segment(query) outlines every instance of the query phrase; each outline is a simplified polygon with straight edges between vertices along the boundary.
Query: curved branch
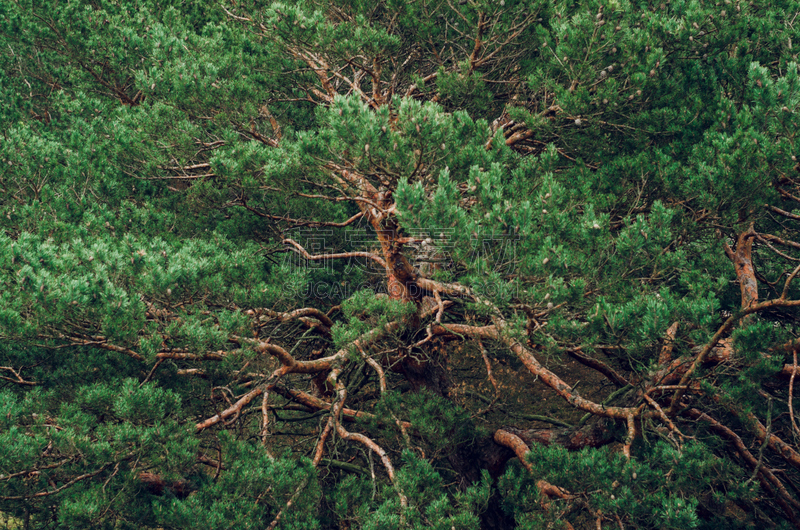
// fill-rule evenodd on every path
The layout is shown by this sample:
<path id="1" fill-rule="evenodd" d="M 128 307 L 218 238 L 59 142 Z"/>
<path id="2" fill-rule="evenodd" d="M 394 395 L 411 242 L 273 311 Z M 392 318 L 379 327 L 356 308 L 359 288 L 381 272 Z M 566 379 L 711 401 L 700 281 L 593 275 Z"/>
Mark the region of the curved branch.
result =
<path id="1" fill-rule="evenodd" d="M 377 262 L 386 270 L 387 265 L 385 260 L 375 254 L 368 252 L 349 252 L 329 254 L 311 255 L 297 242 L 291 239 L 284 239 L 282 243 L 291 245 L 295 251 L 306 259 L 316 261 L 330 259 L 337 259 L 361 257 L 365 257 Z"/>
<path id="2" fill-rule="evenodd" d="M 402 324 L 400 321 L 392 321 L 380 327 L 373 329 L 356 339 L 333 355 L 323 358 L 306 361 L 298 361 L 285 349 L 275 344 L 250 338 L 234 337 L 235 340 L 255 344 L 254 350 L 259 353 L 268 353 L 274 356 L 281 362 L 282 366 L 272 376 L 279 377 L 291 373 L 316 373 L 333 369 L 335 365 L 347 357 L 351 347 L 361 348 L 389 333 L 399 330 Z"/>
<path id="3" fill-rule="evenodd" d="M 531 473 L 533 473 L 533 468 L 526 458 L 529 448 L 525 442 L 518 436 L 502 429 L 498 429 L 493 436 L 495 442 L 512 450 L 515 454 L 523 466 Z"/>
<path id="4" fill-rule="evenodd" d="M 374 202 L 366 198 L 362 197 L 352 197 L 348 196 L 340 197 L 332 197 L 324 195 L 316 194 L 308 194 L 300 192 L 294 192 L 295 195 L 306 198 L 320 199 L 327 200 L 335 202 L 350 201 L 357 202 L 362 202 L 367 204 L 378 210 L 383 210 L 383 208 Z"/>
<path id="5" fill-rule="evenodd" d="M 310 479 L 307 477 L 301 481 L 293 494 L 282 509 L 279 511 L 271 523 L 267 528 L 267 530 L 274 530 L 280 522 L 284 513 L 291 507 L 308 484 Z"/>
<path id="6" fill-rule="evenodd" d="M 774 247 L 767 239 L 765 235 L 759 234 L 757 239 L 764 244 L 771 250 L 780 256 L 790 261 L 800 261 L 798 258 L 794 258 L 783 252 Z"/>
<path id="7" fill-rule="evenodd" d="M 270 389 L 279 395 L 297 402 L 309 408 L 317 410 L 331 410 L 333 405 L 329 402 L 302 391 L 284 387 L 280 385 L 276 385 Z M 372 414 L 343 407 L 339 413 L 349 419 L 361 418 L 364 419 L 371 419 L 375 417 Z M 409 428 L 413 425 L 409 422 L 400 422 L 404 428 Z"/>
<path id="8" fill-rule="evenodd" d="M 316 308 L 309 307 L 299 309 L 289 312 L 279 312 L 268 309 L 261 308 L 244 312 L 249 315 L 256 315 L 262 318 L 265 316 L 276 319 L 280 321 L 287 321 L 309 316 L 317 319 L 330 329 L 334 323 L 327 314 Z"/>
<path id="9" fill-rule="evenodd" d="M 116 465 L 117 462 L 109 462 L 93 472 L 83 474 L 67 482 L 53 490 L 35 493 L 30 495 L 8 496 L 0 496 L 0 500 L 21 500 L 44 497 L 56 494 L 80 481 L 96 476 L 112 465 Z"/>
<path id="10" fill-rule="evenodd" d="M 526 443 L 518 436 L 505 430 L 500 429 L 495 432 L 494 437 L 495 442 L 511 449 L 528 472 L 533 473 L 533 468 L 526 458 L 529 449 Z M 537 488 L 542 496 L 551 499 L 555 498 L 565 500 L 572 500 L 578 497 L 544 480 L 539 479 L 536 483 Z M 564 526 L 568 529 L 574 529 L 572 525 L 567 521 L 563 521 Z M 543 500 L 542 505 L 546 510 L 549 506 L 549 503 Z"/>
<path id="11" fill-rule="evenodd" d="M 230 407 L 224 411 L 196 424 L 196 431 L 199 432 L 220 422 L 234 415 L 240 414 L 243 407 L 250 403 L 253 399 L 262 394 L 266 389 L 262 387 L 259 387 L 246 394 Z"/>
<path id="12" fill-rule="evenodd" d="M 504 332 L 507 325 L 502 319 L 496 318 L 494 325 L 479 327 L 465 325 L 447 324 L 438 325 L 433 327 L 434 331 L 444 330 L 458 335 L 497 340 L 505 344 L 517 357 L 529 371 L 533 375 L 539 377 L 560 396 L 575 407 L 598 416 L 627 420 L 631 413 L 638 413 L 637 409 L 629 407 L 610 407 L 582 398 L 574 389 L 555 374 L 543 366 L 536 358 L 532 352 L 518 341 Z M 650 417 L 656 415 L 655 411 L 644 412 L 644 417 Z"/>
<path id="13" fill-rule="evenodd" d="M 283 366 L 274 372 L 273 376 L 279 377 L 289 373 L 317 373 L 322 371 L 331 369 L 335 362 L 343 358 L 346 354 L 347 350 L 342 350 L 335 355 L 319 359 L 304 361 L 298 361 L 287 351 L 278 345 L 267 342 L 261 341 L 257 343 L 254 349 L 258 354 L 268 353 L 278 359 Z"/>
<path id="14" fill-rule="evenodd" d="M 583 364 L 599 372 L 619 387 L 621 388 L 626 386 L 630 383 L 626 379 L 605 363 L 582 352 L 580 348 L 570 348 L 565 350 L 568 354 Z"/>
<path id="15" fill-rule="evenodd" d="M 795 436 L 800 435 L 800 429 L 797 424 L 795 420 L 793 405 L 793 391 L 794 381 L 797 369 L 797 353 L 796 348 L 793 352 L 793 359 L 792 372 L 790 378 L 788 394 L 788 405 L 790 420 Z"/>
<path id="16" fill-rule="evenodd" d="M 75 344 L 80 345 L 93 346 L 98 348 L 125 354 L 138 361 L 145 361 L 145 358 L 137 352 L 133 350 L 112 344 L 108 343 L 104 337 L 96 337 L 86 338 L 79 336 L 72 336 L 60 335 L 59 338 L 65 339 Z"/>
<path id="17" fill-rule="evenodd" d="M 758 239 L 767 242 L 773 242 L 785 246 L 797 249 L 800 249 L 800 243 L 793 241 L 784 239 L 774 235 L 770 234 L 763 233 L 758 235 Z"/>
<path id="18" fill-rule="evenodd" d="M 419 277 L 416 280 L 416 285 L 420 288 L 432 292 L 439 292 L 450 296 L 461 297 L 467 297 L 474 298 L 475 296 L 469 288 L 458 284 L 451 284 L 435 281 L 427 278 Z"/>
<path id="19" fill-rule="evenodd" d="M 12 367 L 8 366 L 0 366 L 0 370 L 4 370 L 9 371 L 16 377 L 14 378 L 0 376 L 0 379 L 8 381 L 16 384 L 28 386 L 36 386 L 40 383 L 33 381 L 27 381 L 22 378 L 17 370 Z"/>
<path id="20" fill-rule="evenodd" d="M 220 349 L 219 351 L 203 354 L 196 354 L 180 350 L 161 351 L 156 355 L 156 359 L 161 360 L 165 359 L 182 360 L 205 360 L 222 361 L 227 354 L 228 353 Z"/>
<path id="21" fill-rule="evenodd" d="M 368 356 L 364 351 L 360 344 L 357 348 L 361 357 L 365 362 L 367 364 L 372 367 L 379 379 L 379 386 L 381 394 L 385 393 L 387 391 L 387 387 L 385 375 L 384 371 L 380 365 L 373 358 Z"/>
<path id="22" fill-rule="evenodd" d="M 800 216 L 791 213 L 782 209 L 776 207 L 772 205 L 765 205 L 767 209 L 771 210 L 773 212 L 793 220 L 800 220 Z"/>
<path id="23" fill-rule="evenodd" d="M 358 442 L 377 454 L 380 458 L 386 471 L 388 476 L 396 491 L 400 500 L 401 508 L 404 509 L 408 507 L 408 500 L 398 483 L 392 463 L 388 455 L 384 449 L 367 436 L 357 433 L 351 433 L 344 428 L 339 420 L 339 416 L 345 402 L 347 391 L 343 384 L 338 380 L 341 370 L 337 368 L 331 371 L 327 380 L 335 386 L 337 394 L 337 400 L 334 404 L 331 417 L 333 420 L 337 433 L 344 439 Z M 401 523 L 403 520 L 403 515 L 401 511 Z"/>
<path id="24" fill-rule="evenodd" d="M 324 452 L 324 446 L 325 442 L 331 431 L 333 426 L 333 418 L 329 417 L 324 428 L 322 432 L 315 448 L 314 455 L 312 462 L 315 467 L 317 467 L 322 459 Z"/>

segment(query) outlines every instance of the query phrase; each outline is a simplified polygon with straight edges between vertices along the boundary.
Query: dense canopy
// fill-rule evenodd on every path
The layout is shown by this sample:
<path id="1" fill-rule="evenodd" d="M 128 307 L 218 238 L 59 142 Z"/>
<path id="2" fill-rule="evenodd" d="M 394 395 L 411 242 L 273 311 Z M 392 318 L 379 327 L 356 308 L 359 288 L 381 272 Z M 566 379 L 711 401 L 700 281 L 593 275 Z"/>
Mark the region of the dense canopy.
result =
<path id="1" fill-rule="evenodd" d="M 704 528 L 800 528 L 800 422 L 793 407 L 800 345 L 800 166 L 798 152 L 800 1 L 391 0 L 203 1 L 11 0 L 0 3 L 0 519 L 11 528 L 393 529 Z"/>

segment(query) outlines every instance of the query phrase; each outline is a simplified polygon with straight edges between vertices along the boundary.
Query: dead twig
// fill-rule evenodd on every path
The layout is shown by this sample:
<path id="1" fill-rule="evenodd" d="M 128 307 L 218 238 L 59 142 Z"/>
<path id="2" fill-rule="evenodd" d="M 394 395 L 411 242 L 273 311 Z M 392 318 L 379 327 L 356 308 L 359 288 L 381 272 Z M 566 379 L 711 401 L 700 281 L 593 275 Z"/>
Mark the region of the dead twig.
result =
<path id="1" fill-rule="evenodd" d="M 790 378 L 788 394 L 788 407 L 790 418 L 791 423 L 795 436 L 800 436 L 800 430 L 795 420 L 793 409 L 793 388 L 795 376 L 797 372 L 797 352 L 796 347 L 793 351 L 793 359 L 792 372 Z"/>

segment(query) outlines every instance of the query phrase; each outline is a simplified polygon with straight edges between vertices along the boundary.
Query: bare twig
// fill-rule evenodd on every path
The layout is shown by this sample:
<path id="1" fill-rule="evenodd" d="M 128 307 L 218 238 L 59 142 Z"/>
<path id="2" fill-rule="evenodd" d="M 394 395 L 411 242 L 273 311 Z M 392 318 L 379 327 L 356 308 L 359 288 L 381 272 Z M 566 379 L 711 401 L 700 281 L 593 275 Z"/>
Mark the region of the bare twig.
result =
<path id="1" fill-rule="evenodd" d="M 654 400 L 645 392 L 644 398 L 658 413 L 660 419 L 665 422 L 670 429 L 671 432 L 675 432 L 682 441 L 685 437 L 679 429 L 675 425 L 666 415 L 662 409 L 655 400 Z"/>
<path id="2" fill-rule="evenodd" d="M 56 494 L 73 485 L 81 481 L 98 475 L 108 468 L 117 463 L 115 462 L 109 462 L 93 472 L 83 474 L 65 483 L 59 487 L 53 490 L 34 493 L 30 495 L 8 496 L 0 496 L 0 500 L 21 500 L 44 497 Z"/>
<path id="3" fill-rule="evenodd" d="M 381 366 L 372 358 L 367 355 L 364 351 L 361 345 L 357 345 L 357 349 L 364 360 L 374 370 L 378 376 L 379 380 L 379 387 L 382 394 L 386 392 L 387 386 L 384 372 Z"/>
<path id="4" fill-rule="evenodd" d="M 39 384 L 38 382 L 25 380 L 20 376 L 19 372 L 12 367 L 8 366 L 0 366 L 0 370 L 5 370 L 10 372 L 14 375 L 14 379 L 0 375 L 0 379 L 12 382 L 18 384 L 28 386 L 35 386 Z"/>
<path id="5" fill-rule="evenodd" d="M 364 257 L 377 262 L 385 269 L 387 266 L 385 260 L 377 255 L 369 252 L 350 252 L 326 254 L 314 255 L 309 254 L 299 243 L 291 239 L 284 239 L 282 243 L 292 246 L 294 250 L 305 258 L 313 261 L 339 259 L 343 259 L 359 257 Z"/>
<path id="6" fill-rule="evenodd" d="M 289 510 L 297 499 L 299 495 L 308 484 L 309 482 L 309 477 L 305 477 L 298 486 L 293 494 L 286 504 L 278 513 L 274 519 L 267 528 L 267 530 L 274 530 L 279 523 L 284 513 Z"/>
<path id="7" fill-rule="evenodd" d="M 324 428 L 322 432 L 315 448 L 313 460 L 312 461 L 314 466 L 317 467 L 322 459 L 324 452 L 324 446 L 325 442 L 331 431 L 333 427 L 334 422 L 332 417 L 329 417 Z"/>
<path id="8" fill-rule="evenodd" d="M 155 372 L 159 365 L 163 362 L 164 358 L 159 358 L 154 365 L 146 377 L 139 386 L 139 388 L 141 388 L 148 382 Z"/>
<path id="9" fill-rule="evenodd" d="M 792 373 L 790 377 L 788 396 L 788 407 L 791 423 L 795 436 L 800 436 L 800 431 L 795 420 L 793 409 L 793 389 L 794 381 L 797 370 L 797 350 L 793 348 L 793 358 Z"/>
<path id="10" fill-rule="evenodd" d="M 393 485 L 399 498 L 401 507 L 401 527 L 404 520 L 404 516 L 402 512 L 408 507 L 408 501 L 399 484 L 391 461 L 388 455 L 384 449 L 367 436 L 357 433 L 353 433 L 344 428 L 339 419 L 339 413 L 343 407 L 347 392 L 345 387 L 338 379 L 342 369 L 337 368 L 330 371 L 328 381 L 332 383 L 336 389 L 337 395 L 337 401 L 334 403 L 332 417 L 337 432 L 343 439 L 357 442 L 363 445 L 379 456 L 388 476 L 390 481 Z"/>
<path id="11" fill-rule="evenodd" d="M 631 447 L 636 435 L 635 415 L 632 413 L 627 416 L 627 425 L 628 433 L 625 440 L 623 447 L 623 453 L 629 461 L 631 457 Z"/>
<path id="12" fill-rule="evenodd" d="M 262 397 L 261 411 L 262 413 L 262 426 L 261 433 L 262 445 L 266 445 L 267 440 L 268 436 L 269 418 L 268 409 L 269 411 L 269 390 L 267 389 L 263 392 Z"/>
<path id="13" fill-rule="evenodd" d="M 258 387 L 247 393 L 235 403 L 224 411 L 209 418 L 195 425 L 198 432 L 214 425 L 232 416 L 240 414 L 243 407 L 250 403 L 254 398 L 262 394 L 266 390 L 262 387 Z"/>

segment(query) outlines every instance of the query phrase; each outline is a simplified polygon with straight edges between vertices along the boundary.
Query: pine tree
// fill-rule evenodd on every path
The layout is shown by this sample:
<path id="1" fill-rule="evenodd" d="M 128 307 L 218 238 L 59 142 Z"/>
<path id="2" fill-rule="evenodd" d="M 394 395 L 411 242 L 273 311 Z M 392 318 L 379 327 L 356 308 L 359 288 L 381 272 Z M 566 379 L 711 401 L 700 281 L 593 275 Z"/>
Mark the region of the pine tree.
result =
<path id="1" fill-rule="evenodd" d="M 795 146 L 800 90 L 796 55 L 798 2 L 538 2 L 473 0 L 237 2 L 13 2 L 0 3 L 0 285 L 0 510 L 6 526 L 30 528 L 643 528 L 800 527 L 800 430 L 792 403 L 798 364 L 800 178 Z"/>

